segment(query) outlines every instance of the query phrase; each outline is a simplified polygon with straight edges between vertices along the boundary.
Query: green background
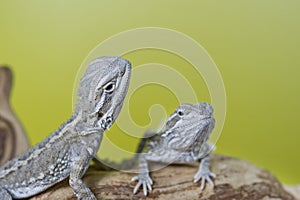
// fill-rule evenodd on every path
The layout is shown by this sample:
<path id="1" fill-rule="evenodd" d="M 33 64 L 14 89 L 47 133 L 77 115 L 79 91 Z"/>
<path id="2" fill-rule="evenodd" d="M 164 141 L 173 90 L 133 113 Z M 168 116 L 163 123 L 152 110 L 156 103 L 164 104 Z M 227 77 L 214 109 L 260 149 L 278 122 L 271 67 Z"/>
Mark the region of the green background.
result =
<path id="1" fill-rule="evenodd" d="M 206 49 L 217 65 L 223 78 L 227 94 L 227 116 L 222 134 L 217 144 L 216 152 L 242 158 L 269 170 L 285 183 L 294 184 L 300 182 L 299 164 L 300 141 L 299 115 L 300 107 L 300 61 L 299 57 L 300 39 L 300 1 L 283 0 L 219 1 L 143 1 L 139 0 L 125 1 L 60 1 L 34 1 L 0 1 L 0 64 L 9 64 L 15 73 L 15 83 L 12 96 L 12 104 L 30 137 L 31 143 L 35 144 L 44 138 L 72 114 L 72 90 L 77 71 L 83 60 L 94 47 L 107 38 L 122 31 L 135 28 L 153 26 L 174 29 L 190 36 Z M 165 88 L 158 86 L 146 86 L 137 91 L 130 99 L 130 106 L 132 117 L 138 124 L 143 125 L 149 123 L 148 110 L 152 104 L 157 103 L 164 105 L 168 115 L 174 110 L 178 103 L 174 95 Z M 132 61 L 133 66 L 150 62 L 162 63 L 180 70 L 193 86 L 199 86 L 198 99 L 210 102 L 209 94 L 201 77 L 194 76 L 191 68 L 179 68 L 189 64 L 170 53 L 154 50 L 141 50 L 124 56 Z M 108 132 L 113 142 L 130 150 L 134 150 L 136 141 L 113 136 L 121 132 L 116 126 Z"/>

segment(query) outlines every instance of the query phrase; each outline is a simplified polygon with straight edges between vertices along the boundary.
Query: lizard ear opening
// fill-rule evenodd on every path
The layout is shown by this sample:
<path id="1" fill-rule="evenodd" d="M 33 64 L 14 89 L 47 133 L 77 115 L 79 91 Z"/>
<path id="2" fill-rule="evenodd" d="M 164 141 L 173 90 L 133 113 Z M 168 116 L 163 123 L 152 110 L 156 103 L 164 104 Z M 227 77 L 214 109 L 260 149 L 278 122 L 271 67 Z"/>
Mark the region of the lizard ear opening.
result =
<path id="1" fill-rule="evenodd" d="M 102 118 L 104 114 L 100 111 L 96 114 L 98 114 L 98 120 Z"/>

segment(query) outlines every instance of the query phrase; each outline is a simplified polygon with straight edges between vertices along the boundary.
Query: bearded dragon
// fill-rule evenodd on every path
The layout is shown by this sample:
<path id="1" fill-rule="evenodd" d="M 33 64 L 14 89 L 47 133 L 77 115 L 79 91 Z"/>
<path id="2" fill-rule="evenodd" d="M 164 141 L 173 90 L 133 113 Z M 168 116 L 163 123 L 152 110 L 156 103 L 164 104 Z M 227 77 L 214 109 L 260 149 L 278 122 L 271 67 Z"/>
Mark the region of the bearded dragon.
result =
<path id="1" fill-rule="evenodd" d="M 129 84 L 131 69 L 131 64 L 127 60 L 117 57 L 102 57 L 94 60 L 89 64 L 85 74 L 81 80 L 78 92 L 78 100 L 75 111 L 69 120 L 59 127 L 55 132 L 33 147 L 19 156 L 10 161 L 0 168 L 0 199 L 4 200 L 24 198 L 35 195 L 45 190 L 60 181 L 69 178 L 69 184 L 73 190 L 78 199 L 91 200 L 96 200 L 95 196 L 82 180 L 82 177 L 87 169 L 91 160 L 95 155 L 99 148 L 103 136 L 103 132 L 109 128 L 116 119 L 121 109 Z"/>
<path id="2" fill-rule="evenodd" d="M 137 161 L 138 164 L 139 175 L 132 178 L 131 181 L 138 181 L 138 182 L 132 191 L 135 195 L 142 185 L 144 195 L 147 196 L 148 190 L 152 190 L 153 182 L 149 174 L 148 161 L 170 164 L 174 163 L 179 164 L 184 164 L 196 162 L 200 162 L 199 168 L 194 177 L 194 182 L 198 182 L 201 178 L 201 184 L 200 189 L 203 190 L 207 181 L 214 188 L 214 184 L 211 178 L 215 178 L 217 176 L 210 171 L 210 152 L 213 150 L 214 146 L 207 142 L 215 124 L 212 105 L 204 102 L 197 104 L 181 104 L 168 119 L 166 123 L 164 131 L 158 133 L 150 131 L 146 132 L 144 136 L 139 143 L 134 157 L 129 159 L 123 160 L 120 164 L 106 159 L 101 159 L 97 158 L 97 168 L 103 170 L 111 170 L 116 169 L 128 172 L 132 171 Z"/>
<path id="3" fill-rule="evenodd" d="M 153 182 L 149 174 L 148 161 L 166 163 L 175 163 L 182 164 L 196 162 L 194 161 L 200 162 L 199 168 L 194 177 L 194 182 L 198 182 L 201 178 L 201 190 L 204 189 L 206 181 L 214 188 L 214 184 L 210 177 L 216 178 L 216 175 L 210 171 L 209 167 L 210 163 L 210 153 L 214 146 L 207 142 L 216 122 L 213 117 L 213 107 L 207 103 L 202 102 L 198 104 L 181 104 L 168 119 L 166 123 L 165 130 L 150 137 L 146 137 L 146 152 L 139 154 L 139 174 L 131 179 L 131 181 L 139 181 L 134 188 L 133 193 L 137 193 L 138 189 L 142 186 L 144 195 L 147 196 L 147 190 L 151 191 Z"/>

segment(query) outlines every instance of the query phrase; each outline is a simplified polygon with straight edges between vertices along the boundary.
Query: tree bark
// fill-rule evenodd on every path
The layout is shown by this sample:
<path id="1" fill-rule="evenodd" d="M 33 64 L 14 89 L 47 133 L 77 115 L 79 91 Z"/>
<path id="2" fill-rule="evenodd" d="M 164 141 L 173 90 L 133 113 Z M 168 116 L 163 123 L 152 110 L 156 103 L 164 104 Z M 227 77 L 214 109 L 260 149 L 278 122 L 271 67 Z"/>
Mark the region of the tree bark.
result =
<path id="1" fill-rule="evenodd" d="M 285 190 L 292 194 L 296 199 L 300 200 L 300 185 L 294 185 L 296 186 L 288 185 L 284 185 Z"/>
<path id="2" fill-rule="evenodd" d="M 112 200 L 113 199 L 122 199 L 126 200 L 133 199 L 178 200 L 182 200 L 186 199 L 191 200 L 197 199 L 214 200 L 230 200 L 234 199 L 239 200 L 248 200 L 264 199 L 262 200 L 275 199 L 292 200 L 296 198 L 286 191 L 274 176 L 267 171 L 259 168 L 245 161 L 230 157 L 219 155 L 213 155 L 211 160 L 212 166 L 212 171 L 217 174 L 217 178 L 214 180 L 215 186 L 213 190 L 208 183 L 203 191 L 200 190 L 200 183 L 193 183 L 193 178 L 198 168 L 197 166 L 175 165 L 171 165 L 157 171 L 151 173 L 153 180 L 153 190 L 148 195 L 146 199 L 143 195 L 142 190 L 139 190 L 138 194 L 134 195 L 132 193 L 135 183 L 130 183 L 131 178 L 134 174 L 112 171 L 97 171 L 95 167 L 91 166 L 84 178 L 85 183 L 90 187 L 98 199 Z M 60 199 L 73 200 L 77 199 L 68 185 L 67 180 L 58 184 L 44 192 L 30 199 L 31 200 Z"/>

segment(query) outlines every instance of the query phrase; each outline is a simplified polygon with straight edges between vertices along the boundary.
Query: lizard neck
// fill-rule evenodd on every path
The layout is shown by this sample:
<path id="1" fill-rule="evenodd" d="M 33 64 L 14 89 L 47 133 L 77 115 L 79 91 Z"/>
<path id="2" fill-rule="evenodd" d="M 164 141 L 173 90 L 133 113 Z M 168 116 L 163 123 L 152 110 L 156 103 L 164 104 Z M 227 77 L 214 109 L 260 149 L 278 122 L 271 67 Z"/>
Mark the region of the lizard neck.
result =
<path id="1" fill-rule="evenodd" d="M 92 133 L 101 133 L 101 135 L 104 131 L 102 128 L 98 127 L 96 123 L 96 119 L 92 118 L 86 112 L 79 110 L 81 111 L 76 111 L 71 118 L 72 127 L 73 127 L 75 131 L 76 132 L 80 135 L 84 135 Z"/>

